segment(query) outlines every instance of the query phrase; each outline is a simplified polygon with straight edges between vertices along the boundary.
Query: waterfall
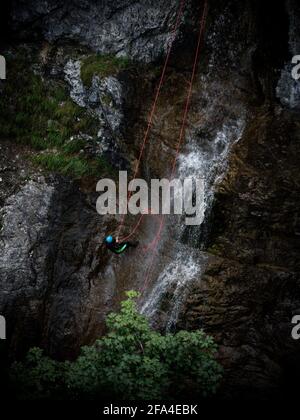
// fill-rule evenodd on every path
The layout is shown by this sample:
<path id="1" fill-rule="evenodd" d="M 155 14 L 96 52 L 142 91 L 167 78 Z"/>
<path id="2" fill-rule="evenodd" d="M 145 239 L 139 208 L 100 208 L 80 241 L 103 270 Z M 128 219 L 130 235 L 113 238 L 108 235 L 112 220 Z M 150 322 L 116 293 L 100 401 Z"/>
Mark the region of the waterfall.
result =
<path id="1" fill-rule="evenodd" d="M 224 123 L 220 130 L 217 130 L 211 139 L 196 137 L 197 127 L 191 129 L 187 135 L 185 150 L 179 155 L 178 160 L 177 176 L 182 179 L 188 177 L 204 178 L 204 193 L 201 205 L 202 220 L 199 226 L 193 226 L 189 231 L 187 243 L 183 244 L 180 239 L 186 228 L 183 222 L 184 218 L 178 216 L 175 224 L 174 216 L 170 217 L 168 229 L 172 229 L 177 240 L 174 244 L 171 251 L 171 260 L 167 262 L 157 278 L 151 291 L 140 310 L 154 323 L 158 322 L 168 331 L 175 327 L 183 304 L 188 294 L 189 290 L 196 282 L 200 281 L 207 257 L 201 250 L 201 244 L 199 240 L 205 221 L 209 215 L 213 200 L 215 188 L 225 175 L 228 155 L 233 144 L 241 138 L 244 126 L 244 117 L 239 119 L 231 120 Z M 166 314 L 161 319 L 162 313 Z"/>

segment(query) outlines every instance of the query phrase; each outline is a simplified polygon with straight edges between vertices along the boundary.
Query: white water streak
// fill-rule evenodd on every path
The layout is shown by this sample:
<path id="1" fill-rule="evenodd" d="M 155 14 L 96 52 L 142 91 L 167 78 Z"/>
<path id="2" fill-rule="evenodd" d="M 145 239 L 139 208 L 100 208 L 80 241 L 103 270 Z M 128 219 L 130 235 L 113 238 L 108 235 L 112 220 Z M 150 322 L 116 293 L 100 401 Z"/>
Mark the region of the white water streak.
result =
<path id="1" fill-rule="evenodd" d="M 227 158 L 232 145 L 240 139 L 244 128 L 244 120 L 240 119 L 223 125 L 222 129 L 216 133 L 213 139 L 202 139 L 195 141 L 193 133 L 190 133 L 185 152 L 179 156 L 178 174 L 180 178 L 193 177 L 203 178 L 205 189 L 203 199 L 199 213 L 203 214 L 202 224 L 206 215 L 210 210 L 213 200 L 215 188 L 224 177 L 227 165 Z M 181 307 L 187 296 L 188 290 L 194 281 L 199 281 L 204 264 L 205 258 L 199 249 L 194 249 L 180 244 L 180 246 L 175 246 L 173 252 L 173 260 L 167 264 L 159 276 L 153 289 L 147 299 L 142 308 L 142 313 L 146 314 L 152 321 L 159 311 L 164 299 L 169 293 L 173 296 L 166 299 L 168 315 L 165 329 L 169 330 L 176 325 Z M 179 218 L 178 226 L 176 227 L 178 238 L 185 227 L 181 219 Z M 199 227 L 197 230 L 199 236 Z"/>

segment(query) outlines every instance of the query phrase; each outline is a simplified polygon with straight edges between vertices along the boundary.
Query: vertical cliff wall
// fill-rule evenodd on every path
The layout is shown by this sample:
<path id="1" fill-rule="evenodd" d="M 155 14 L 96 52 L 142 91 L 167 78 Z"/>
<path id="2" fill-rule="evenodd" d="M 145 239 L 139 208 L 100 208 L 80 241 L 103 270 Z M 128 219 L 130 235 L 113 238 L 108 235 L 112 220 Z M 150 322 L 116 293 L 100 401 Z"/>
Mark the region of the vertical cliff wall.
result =
<path id="1" fill-rule="evenodd" d="M 91 343 L 103 332 L 105 315 L 117 306 L 125 290 L 143 288 L 151 257 L 133 252 L 118 257 L 109 255 L 102 245 L 103 235 L 116 229 L 117 221 L 112 217 L 100 217 L 95 210 L 95 184 L 100 175 L 114 176 L 120 168 L 132 170 L 138 155 L 155 89 L 175 18 L 178 2 L 131 1 L 40 2 L 15 0 L 10 13 L 9 34 L 5 49 L 15 79 L 2 83 L 1 157 L 0 161 L 1 195 L 0 313 L 7 315 L 10 354 L 21 356 L 31 345 L 42 345 L 50 355 L 61 358 L 76 356 L 81 345 Z M 220 346 L 219 358 L 225 367 L 225 380 L 221 397 L 273 397 L 285 390 L 296 376 L 298 362 L 296 343 L 290 337 L 292 315 L 300 308 L 299 275 L 299 173 L 298 169 L 299 141 L 298 85 L 289 79 L 289 63 L 299 44 L 297 4 L 292 1 L 270 4 L 253 1 L 215 1 L 211 0 L 198 70 L 193 89 L 185 139 L 177 164 L 177 176 L 195 175 L 205 177 L 204 218 L 200 227 L 187 229 L 178 218 L 168 218 L 155 255 L 153 269 L 140 303 L 141 308 L 151 319 L 156 328 L 202 328 L 213 335 Z M 169 175 L 177 143 L 203 3 L 187 1 L 167 72 L 140 172 L 147 179 Z M 150 216 L 137 232 L 141 247 L 150 242 L 157 229 L 157 221 Z M 40 118 L 30 116 L 31 91 L 39 91 Z M 128 217 L 124 226 L 127 233 L 136 222 L 136 217 Z M 109 53 L 109 60 L 98 59 Z"/>

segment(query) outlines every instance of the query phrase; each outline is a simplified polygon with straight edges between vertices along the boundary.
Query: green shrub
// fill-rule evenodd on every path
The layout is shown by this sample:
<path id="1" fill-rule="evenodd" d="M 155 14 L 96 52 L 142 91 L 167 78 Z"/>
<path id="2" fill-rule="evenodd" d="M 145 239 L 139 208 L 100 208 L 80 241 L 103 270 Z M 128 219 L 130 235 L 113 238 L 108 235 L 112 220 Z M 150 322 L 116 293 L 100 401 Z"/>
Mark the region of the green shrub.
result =
<path id="1" fill-rule="evenodd" d="M 30 351 L 25 361 L 14 364 L 12 370 L 12 376 L 22 395 L 26 397 L 31 389 L 32 394 L 41 398 L 48 398 L 59 393 L 66 398 L 85 398 L 96 399 L 102 397 L 143 400 L 154 399 L 171 399 L 188 396 L 205 398 L 215 393 L 222 376 L 222 369 L 215 359 L 216 347 L 212 338 L 208 336 L 202 331 L 189 332 L 183 331 L 173 334 L 162 335 L 152 330 L 146 318 L 138 313 L 135 301 L 138 294 L 132 291 L 127 293 L 128 299 L 122 302 L 120 312 L 110 314 L 107 318 L 108 333 L 92 346 L 86 346 L 82 348 L 81 355 L 73 362 L 56 362 L 41 354 L 41 350 L 35 349 Z"/>
<path id="2" fill-rule="evenodd" d="M 63 390 L 66 372 L 69 366 L 69 362 L 58 362 L 48 357 L 43 355 L 43 351 L 39 348 L 36 347 L 29 350 L 24 363 L 13 363 L 11 371 L 11 377 L 12 383 L 17 383 L 17 390 L 19 399 L 33 400 L 38 399 L 61 399 L 62 397 L 61 391 Z"/>

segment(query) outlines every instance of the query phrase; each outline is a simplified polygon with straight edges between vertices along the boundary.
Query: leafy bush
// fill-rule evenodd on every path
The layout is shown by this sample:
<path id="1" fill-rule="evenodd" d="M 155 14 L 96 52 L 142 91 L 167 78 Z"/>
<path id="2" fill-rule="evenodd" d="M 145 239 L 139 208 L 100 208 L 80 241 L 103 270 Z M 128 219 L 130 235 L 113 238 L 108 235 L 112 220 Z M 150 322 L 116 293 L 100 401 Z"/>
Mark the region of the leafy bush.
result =
<path id="1" fill-rule="evenodd" d="M 17 383 L 18 395 L 19 399 L 28 399 L 32 400 L 37 399 L 52 399 L 50 398 L 60 399 L 62 395 L 61 392 L 64 386 L 64 381 L 69 362 L 58 362 L 48 357 L 43 355 L 43 350 L 39 348 L 33 348 L 29 350 L 24 363 L 15 363 L 12 367 L 11 378 L 13 383 Z"/>
<path id="2" fill-rule="evenodd" d="M 173 334 L 162 335 L 152 330 L 146 318 L 138 313 L 135 301 L 138 295 L 135 291 L 127 292 L 128 299 L 122 302 L 120 312 L 110 314 L 107 318 L 108 333 L 92 346 L 86 346 L 82 348 L 81 355 L 73 362 L 57 362 L 43 356 L 41 349 L 34 349 L 30 351 L 24 363 L 17 363 L 13 366 L 12 373 L 16 382 L 26 397 L 29 389 L 34 396 L 38 395 L 43 398 L 58 394 L 58 388 L 60 388 L 60 395 L 64 394 L 66 398 L 93 398 L 102 397 L 145 400 L 150 399 L 175 398 L 181 396 L 206 397 L 215 393 L 222 376 L 222 369 L 215 359 L 216 347 L 212 338 L 208 336 L 202 331 L 191 332 L 183 331 Z"/>

